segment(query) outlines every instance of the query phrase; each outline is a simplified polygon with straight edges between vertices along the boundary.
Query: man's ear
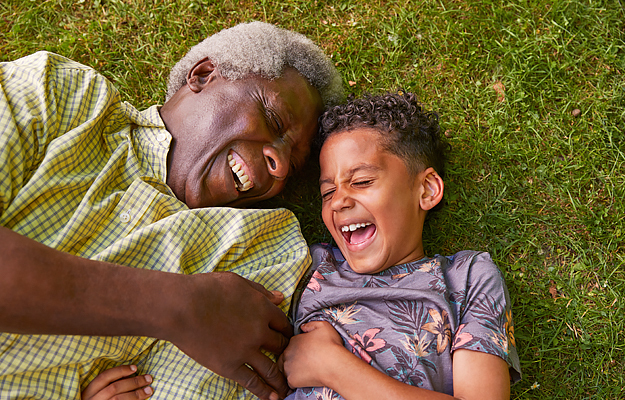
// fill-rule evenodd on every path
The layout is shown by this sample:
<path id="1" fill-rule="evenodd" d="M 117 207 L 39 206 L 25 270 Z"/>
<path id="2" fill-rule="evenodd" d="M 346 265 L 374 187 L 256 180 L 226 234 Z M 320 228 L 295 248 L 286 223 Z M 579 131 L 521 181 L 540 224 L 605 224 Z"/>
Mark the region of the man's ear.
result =
<path id="1" fill-rule="evenodd" d="M 422 177 L 421 183 L 423 188 L 420 200 L 420 205 L 423 210 L 429 210 L 433 208 L 442 200 L 444 191 L 444 184 L 443 180 L 434 169 L 435 168 L 429 167 L 418 176 Z"/>
<path id="2" fill-rule="evenodd" d="M 199 93 L 204 87 L 204 86 L 212 80 L 216 73 L 216 68 L 212 61 L 208 58 L 204 58 L 197 62 L 189 71 L 187 77 L 187 85 L 192 92 Z"/>

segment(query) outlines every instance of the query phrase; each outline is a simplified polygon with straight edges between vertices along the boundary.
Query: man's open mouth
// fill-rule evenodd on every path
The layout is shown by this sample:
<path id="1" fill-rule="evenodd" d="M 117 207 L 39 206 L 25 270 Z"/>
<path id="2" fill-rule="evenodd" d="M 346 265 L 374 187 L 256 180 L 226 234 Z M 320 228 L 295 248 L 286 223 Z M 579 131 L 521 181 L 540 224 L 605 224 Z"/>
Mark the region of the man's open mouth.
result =
<path id="1" fill-rule="evenodd" d="M 248 168 L 238 154 L 231 152 L 228 156 L 228 162 L 233 174 L 234 179 L 237 191 L 244 192 L 252 188 L 254 185 L 249 176 Z"/>
<path id="2" fill-rule="evenodd" d="M 374 234 L 376 230 L 376 226 L 368 221 L 364 223 L 359 223 L 347 225 L 341 227 L 341 232 L 344 238 L 348 243 L 353 244 L 358 244 L 362 243 L 371 238 Z"/>

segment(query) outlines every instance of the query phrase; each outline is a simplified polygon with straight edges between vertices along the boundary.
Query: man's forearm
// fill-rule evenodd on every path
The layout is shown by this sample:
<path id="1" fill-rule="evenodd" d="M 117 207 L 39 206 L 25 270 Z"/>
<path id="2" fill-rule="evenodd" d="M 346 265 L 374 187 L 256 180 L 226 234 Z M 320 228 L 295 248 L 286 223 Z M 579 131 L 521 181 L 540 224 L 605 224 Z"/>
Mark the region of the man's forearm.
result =
<path id="1" fill-rule="evenodd" d="M 285 378 L 277 370 L 273 362 L 262 350 L 280 353 L 285 348 L 292 333 L 292 328 L 283 312 L 276 305 L 283 301 L 283 296 L 271 293 L 261 286 L 230 272 L 216 272 L 188 275 L 124 267 L 86 259 L 57 251 L 0 226 L 0 277 L 0 331 L 17 333 L 114 336 L 148 336 L 170 341 L 181 350 L 201 364 L 218 374 L 234 380 L 262 399 L 269 399 L 273 392 L 285 397 L 288 389 Z"/>
<path id="2" fill-rule="evenodd" d="M 0 252 L 3 256 L 0 264 L 0 331 L 19 333 L 45 334 L 124 335 L 162 336 L 161 327 L 170 315 L 170 307 L 161 294 L 165 292 L 175 297 L 173 292 L 183 285 L 184 276 L 156 271 L 129 268 L 82 258 L 58 251 L 0 226 Z"/>

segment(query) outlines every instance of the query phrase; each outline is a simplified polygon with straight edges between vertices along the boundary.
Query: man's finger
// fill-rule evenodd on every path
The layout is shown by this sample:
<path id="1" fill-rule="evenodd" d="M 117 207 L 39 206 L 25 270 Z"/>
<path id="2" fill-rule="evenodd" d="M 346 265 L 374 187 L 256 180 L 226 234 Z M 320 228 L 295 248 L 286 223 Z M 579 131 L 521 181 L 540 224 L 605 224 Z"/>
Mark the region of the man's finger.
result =
<path id="1" fill-rule="evenodd" d="M 272 316 L 269 321 L 269 327 L 274 330 L 282 334 L 287 340 L 287 345 L 289 340 L 293 335 L 293 327 L 289 321 L 287 316 L 280 309 L 276 307 L 276 311 Z"/>
<path id="2" fill-rule="evenodd" d="M 264 286 L 256 282 L 251 281 L 245 278 L 243 278 L 248 284 L 261 293 L 269 299 L 272 300 L 275 296 L 275 294 L 271 291 L 267 290 Z"/>
<path id="3" fill-rule="evenodd" d="M 277 400 L 281 397 L 285 397 L 284 395 L 280 396 L 276 390 L 271 387 L 261 379 L 260 375 L 251 368 L 246 365 L 241 365 L 230 378 L 234 380 L 253 394 L 263 400 Z"/>
<path id="4" fill-rule="evenodd" d="M 287 338 L 286 343 L 283 343 L 278 350 L 272 350 L 266 347 L 265 348 L 271 351 L 281 352 L 288 343 L 288 338 L 293 337 L 293 328 L 285 314 L 277 305 L 281 303 L 285 296 L 280 292 L 267 290 L 264 286 L 252 281 L 246 279 L 249 285 L 266 296 L 270 300 L 277 306 L 271 308 L 271 314 L 269 318 L 269 327 L 274 330 L 279 332 Z"/>
<path id="5" fill-rule="evenodd" d="M 271 290 L 271 291 L 267 289 L 262 285 L 256 282 L 251 281 L 246 279 L 247 282 L 256 290 L 260 292 L 270 300 L 274 305 L 278 305 L 284 301 L 284 295 L 282 292 L 275 290 Z"/>
<path id="6" fill-rule="evenodd" d="M 264 381 L 267 384 L 275 390 L 282 398 L 286 397 L 289 388 L 288 383 L 283 373 L 279 369 L 276 363 L 272 361 L 269 357 L 259 352 L 249 364 Z"/>
<path id="7" fill-rule="evenodd" d="M 284 295 L 282 292 L 275 290 L 271 290 L 270 292 L 272 293 L 273 297 L 273 298 L 269 300 L 273 301 L 271 302 L 277 306 L 283 302 L 284 300 Z"/>
<path id="8" fill-rule="evenodd" d="M 278 358 L 277 362 L 276 363 L 277 366 L 279 371 L 284 375 L 284 354 L 281 354 Z"/>
<path id="9" fill-rule="evenodd" d="M 273 353 L 278 354 L 282 353 L 287 346 L 289 342 L 289 338 L 288 338 L 283 334 L 275 330 L 270 330 L 269 334 L 264 342 L 262 346 L 263 349 Z"/>

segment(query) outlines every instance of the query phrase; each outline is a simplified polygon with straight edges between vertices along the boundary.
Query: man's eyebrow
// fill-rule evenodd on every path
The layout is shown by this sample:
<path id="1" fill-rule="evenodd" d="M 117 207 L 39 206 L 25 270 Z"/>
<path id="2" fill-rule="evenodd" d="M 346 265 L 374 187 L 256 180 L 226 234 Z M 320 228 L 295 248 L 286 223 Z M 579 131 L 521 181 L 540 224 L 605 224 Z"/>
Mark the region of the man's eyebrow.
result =
<path id="1" fill-rule="evenodd" d="M 348 170 L 344 175 L 348 177 L 354 176 L 353 175 L 358 172 L 376 172 L 382 170 L 379 166 L 366 163 L 361 163 Z M 325 179 L 320 179 L 319 184 L 321 185 L 325 183 L 328 184 L 332 184 L 334 180 L 330 178 Z"/>

